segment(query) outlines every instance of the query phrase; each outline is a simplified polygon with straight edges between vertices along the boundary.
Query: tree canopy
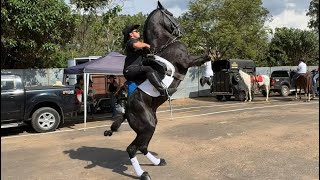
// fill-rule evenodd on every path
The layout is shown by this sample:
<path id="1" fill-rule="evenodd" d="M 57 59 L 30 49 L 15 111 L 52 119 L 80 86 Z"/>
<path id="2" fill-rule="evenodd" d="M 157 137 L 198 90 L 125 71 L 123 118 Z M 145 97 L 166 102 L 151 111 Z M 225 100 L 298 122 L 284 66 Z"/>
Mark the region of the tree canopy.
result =
<path id="1" fill-rule="evenodd" d="M 319 0 L 311 0 L 309 7 L 309 9 L 306 15 L 311 17 L 309 18 L 311 18 L 308 24 L 309 28 L 314 29 L 318 34 L 319 32 Z"/>
<path id="2" fill-rule="evenodd" d="M 1 68 L 34 68 L 67 67 L 67 59 L 77 57 L 95 55 L 103 56 L 111 51 L 123 52 L 123 40 L 122 29 L 128 24 L 141 24 L 141 32 L 148 14 L 140 12 L 134 15 L 121 15 L 121 5 L 125 0 L 70 0 L 71 6 L 66 5 L 64 0 L 1 0 L 1 23 L 2 27 L 1 36 Z M 269 20 L 269 11 L 262 6 L 262 0 L 189 0 L 188 10 L 177 19 L 186 33 L 181 40 L 186 43 L 191 54 L 201 54 L 207 49 L 213 50 L 215 60 L 230 58 L 253 59 L 258 66 L 293 65 L 298 58 L 305 58 L 310 65 L 316 64 L 315 57 L 319 55 L 318 37 L 317 33 L 319 24 L 319 0 L 311 0 L 308 13 L 306 15 L 312 17 L 308 26 L 316 31 L 311 31 L 289 28 L 277 28 L 272 38 L 270 29 L 265 27 L 265 22 Z"/>
<path id="3" fill-rule="evenodd" d="M 5 1 L 1 0 L 1 23 L 2 27 L 1 36 L 1 68 L 20 68 L 39 67 L 37 68 L 59 66 L 60 62 L 54 58 L 59 52 L 60 47 L 65 45 L 74 36 L 75 22 L 75 17 L 72 15 L 70 7 L 66 5 L 63 0 L 7 0 Z"/>
<path id="4" fill-rule="evenodd" d="M 202 49 L 209 48 L 215 50 L 213 51 L 221 55 L 216 55 L 217 59 L 234 58 L 242 58 L 257 59 L 262 56 L 267 47 L 267 30 L 269 29 L 264 28 L 264 24 L 268 17 L 268 12 L 262 5 L 261 0 L 244 0 L 240 1 L 236 0 L 196 0 L 189 3 L 189 11 L 182 16 L 182 24 L 186 31 L 186 35 L 183 40 L 189 45 L 192 53 L 198 53 Z"/>
<path id="5" fill-rule="evenodd" d="M 305 59 L 306 63 L 312 65 L 316 64 L 316 59 L 319 54 L 319 48 L 317 36 L 314 32 L 310 31 L 283 27 L 285 28 L 276 28 L 274 36 L 271 41 L 269 47 L 269 57 L 267 62 L 269 66 L 293 66 L 297 65 L 298 60 L 301 58 Z"/>

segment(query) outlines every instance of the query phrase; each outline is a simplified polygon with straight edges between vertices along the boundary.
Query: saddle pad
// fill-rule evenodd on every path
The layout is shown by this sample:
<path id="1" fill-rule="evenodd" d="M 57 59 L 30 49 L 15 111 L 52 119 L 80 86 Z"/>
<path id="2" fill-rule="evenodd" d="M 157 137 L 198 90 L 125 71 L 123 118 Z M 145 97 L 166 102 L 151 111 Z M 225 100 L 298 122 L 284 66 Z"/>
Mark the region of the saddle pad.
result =
<path id="1" fill-rule="evenodd" d="M 251 81 L 254 82 L 263 82 L 263 77 L 259 75 L 255 76 L 251 76 Z"/>
<path id="2" fill-rule="evenodd" d="M 174 67 L 170 62 L 163 58 L 155 55 L 155 60 L 164 63 L 166 66 L 168 71 L 171 71 L 171 76 L 165 75 L 164 79 L 162 79 L 162 82 L 166 85 L 164 86 L 169 87 L 171 83 L 172 83 L 174 78 L 173 77 L 174 71 L 175 73 L 175 69 Z M 160 94 L 158 90 L 152 85 L 148 79 L 145 80 L 145 81 L 138 86 L 138 88 L 147 94 L 153 97 L 157 97 L 161 95 Z"/>

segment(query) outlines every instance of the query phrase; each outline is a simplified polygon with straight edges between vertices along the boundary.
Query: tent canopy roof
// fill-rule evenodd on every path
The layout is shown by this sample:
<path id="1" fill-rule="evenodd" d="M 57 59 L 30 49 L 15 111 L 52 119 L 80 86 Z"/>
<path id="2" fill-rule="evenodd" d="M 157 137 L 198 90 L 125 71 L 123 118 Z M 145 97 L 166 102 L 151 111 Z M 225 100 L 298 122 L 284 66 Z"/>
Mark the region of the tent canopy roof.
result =
<path id="1" fill-rule="evenodd" d="M 80 74 L 84 73 L 95 74 L 104 74 L 119 75 L 123 75 L 123 69 L 125 61 L 126 56 L 121 54 L 117 52 L 111 52 L 107 55 L 99 58 L 95 60 L 91 61 L 75 66 L 74 66 L 64 69 L 64 74 Z"/>

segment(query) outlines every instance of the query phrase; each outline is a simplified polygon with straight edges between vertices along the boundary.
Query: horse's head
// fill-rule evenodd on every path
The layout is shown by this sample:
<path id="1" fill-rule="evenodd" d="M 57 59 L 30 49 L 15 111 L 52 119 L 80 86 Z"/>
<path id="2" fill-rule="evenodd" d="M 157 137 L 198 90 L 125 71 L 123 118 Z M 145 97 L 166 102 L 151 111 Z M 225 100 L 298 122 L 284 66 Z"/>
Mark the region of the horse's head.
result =
<path id="1" fill-rule="evenodd" d="M 145 42 L 150 43 L 152 39 L 153 40 L 156 39 L 161 40 L 159 39 L 165 40 L 162 42 L 166 43 L 168 40 L 177 38 L 178 37 L 182 36 L 182 30 L 176 19 L 174 18 L 173 14 L 163 7 L 159 1 L 158 2 L 158 6 L 148 17 L 145 23 L 144 30 L 144 38 Z M 157 45 L 163 45 L 163 43 L 158 42 Z"/>

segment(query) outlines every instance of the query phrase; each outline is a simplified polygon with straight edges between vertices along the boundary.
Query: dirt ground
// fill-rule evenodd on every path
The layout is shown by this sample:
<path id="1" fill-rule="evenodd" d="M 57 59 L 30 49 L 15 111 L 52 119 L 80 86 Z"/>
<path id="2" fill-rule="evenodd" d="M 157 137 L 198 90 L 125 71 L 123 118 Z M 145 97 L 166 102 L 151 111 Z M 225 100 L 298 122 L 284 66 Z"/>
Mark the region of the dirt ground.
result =
<path id="1" fill-rule="evenodd" d="M 152 179 L 159 180 L 172 179 L 176 180 L 211 179 L 226 180 L 293 179 L 302 180 L 319 179 L 319 99 L 307 103 L 293 98 L 272 97 L 269 102 L 265 102 L 263 97 L 258 97 L 252 102 L 223 101 L 219 102 L 211 98 L 180 99 L 173 101 L 173 118 L 170 117 L 168 103 L 164 104 L 159 110 L 157 114 L 159 121 L 157 128 L 149 147 L 150 152 L 156 156 L 166 160 L 167 165 L 159 167 L 153 165 L 140 152 L 137 156 L 143 170 L 148 171 Z M 119 131 L 110 137 L 104 137 L 103 133 L 113 122 L 108 118 L 96 120 L 94 118 L 86 124 L 88 128 L 84 131 L 79 129 L 83 128 L 83 123 L 68 123 L 53 133 L 39 134 L 23 130 L 13 134 L 1 134 L 1 178 L 8 180 L 35 180 L 66 180 L 91 179 L 89 180 L 138 179 L 127 155 L 126 148 L 136 135 L 125 121 Z"/>

